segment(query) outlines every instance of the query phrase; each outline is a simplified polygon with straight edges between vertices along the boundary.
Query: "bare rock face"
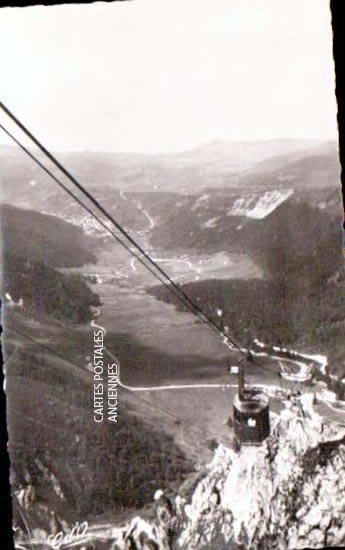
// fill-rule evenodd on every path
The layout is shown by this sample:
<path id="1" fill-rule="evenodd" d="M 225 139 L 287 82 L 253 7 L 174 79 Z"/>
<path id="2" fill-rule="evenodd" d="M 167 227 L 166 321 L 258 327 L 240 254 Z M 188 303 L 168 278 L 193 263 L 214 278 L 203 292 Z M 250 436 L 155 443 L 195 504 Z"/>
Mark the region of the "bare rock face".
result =
<path id="1" fill-rule="evenodd" d="M 216 450 L 207 474 L 198 484 L 189 503 L 179 496 L 170 502 L 160 491 L 160 498 L 156 499 L 157 519 L 153 525 L 138 518 L 133 519 L 130 526 L 119 530 L 113 548 L 146 550 L 152 548 L 167 550 L 175 549 L 204 550 L 251 550 L 319 548 L 326 546 L 342 546 L 345 542 L 345 429 L 324 420 L 315 412 L 309 395 L 286 403 L 286 407 L 279 417 L 271 419 L 272 428 L 270 437 L 259 447 L 242 447 L 239 453 L 220 445 Z"/>

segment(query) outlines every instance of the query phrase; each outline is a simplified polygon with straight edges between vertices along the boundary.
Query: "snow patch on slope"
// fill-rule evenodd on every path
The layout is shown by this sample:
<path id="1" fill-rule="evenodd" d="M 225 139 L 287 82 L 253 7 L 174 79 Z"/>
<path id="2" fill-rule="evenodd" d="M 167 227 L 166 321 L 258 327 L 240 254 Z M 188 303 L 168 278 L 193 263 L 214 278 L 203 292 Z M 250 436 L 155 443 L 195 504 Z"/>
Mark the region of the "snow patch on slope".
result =
<path id="1" fill-rule="evenodd" d="M 290 196 L 294 193 L 293 189 L 288 189 L 284 191 L 277 190 L 269 191 L 258 197 L 257 196 L 243 197 L 236 199 L 232 207 L 227 214 L 229 216 L 244 216 L 255 219 L 263 219 L 271 213 Z"/>
<path id="2" fill-rule="evenodd" d="M 213 218 L 212 218 L 202 224 L 201 227 L 202 229 L 215 228 L 217 225 L 217 221 L 221 218 L 218 216 Z"/>
<path id="3" fill-rule="evenodd" d="M 191 207 L 191 211 L 195 211 L 196 210 L 202 206 L 204 206 L 204 204 L 203 203 L 208 201 L 210 197 L 209 195 L 205 193 L 196 200 L 192 208 Z"/>

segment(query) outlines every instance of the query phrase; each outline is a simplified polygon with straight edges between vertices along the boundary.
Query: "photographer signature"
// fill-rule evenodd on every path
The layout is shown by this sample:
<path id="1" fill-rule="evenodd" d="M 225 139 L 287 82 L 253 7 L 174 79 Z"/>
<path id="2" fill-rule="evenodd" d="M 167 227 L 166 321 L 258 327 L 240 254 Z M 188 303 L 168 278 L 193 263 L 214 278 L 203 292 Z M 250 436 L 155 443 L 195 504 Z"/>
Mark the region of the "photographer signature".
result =
<path id="1" fill-rule="evenodd" d="M 85 536 L 87 532 L 88 528 L 88 523 L 89 522 L 85 521 L 80 524 L 77 521 L 69 533 L 65 533 L 61 531 L 55 534 L 52 534 L 47 537 L 47 543 L 55 550 L 59 550 L 62 545 L 64 546 L 77 541 Z"/>

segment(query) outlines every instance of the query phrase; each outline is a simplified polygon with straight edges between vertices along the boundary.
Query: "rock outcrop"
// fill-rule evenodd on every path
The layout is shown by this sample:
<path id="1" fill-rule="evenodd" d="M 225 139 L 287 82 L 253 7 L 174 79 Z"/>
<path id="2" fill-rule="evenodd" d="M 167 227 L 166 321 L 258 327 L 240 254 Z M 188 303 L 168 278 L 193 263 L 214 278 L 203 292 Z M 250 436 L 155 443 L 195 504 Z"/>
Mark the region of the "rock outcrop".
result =
<path id="1" fill-rule="evenodd" d="M 150 548 L 165 550 L 177 549 L 238 550 L 246 549 L 257 550 L 319 548 L 326 546 L 343 546 L 345 538 L 345 428 L 324 421 L 313 408 L 311 394 L 287 402 L 286 407 L 280 415 L 271 419 L 272 428 L 270 437 L 259 447 L 242 447 L 239 453 L 223 446 L 218 447 L 206 475 L 198 484 L 189 501 L 179 496 L 170 501 L 160 492 L 156 502 L 156 520 L 153 524 L 136 517 L 126 528 L 117 530 L 112 550 L 129 549 L 146 550 Z"/>

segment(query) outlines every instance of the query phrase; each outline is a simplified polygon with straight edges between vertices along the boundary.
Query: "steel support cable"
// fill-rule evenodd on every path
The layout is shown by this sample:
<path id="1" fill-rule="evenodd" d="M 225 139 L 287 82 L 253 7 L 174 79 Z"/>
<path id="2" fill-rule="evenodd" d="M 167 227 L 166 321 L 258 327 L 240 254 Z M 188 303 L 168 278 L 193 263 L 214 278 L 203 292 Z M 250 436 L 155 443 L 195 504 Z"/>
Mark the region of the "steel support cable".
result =
<path id="1" fill-rule="evenodd" d="M 176 297 L 182 301 L 182 298 L 172 289 L 167 285 L 166 281 L 162 279 L 158 273 L 154 272 L 152 268 L 146 264 L 142 258 L 129 247 L 126 243 L 122 241 L 118 235 L 107 226 L 105 222 L 98 217 L 88 206 L 83 203 L 77 195 L 76 195 L 62 182 L 34 155 L 10 132 L 0 123 L 0 127 L 35 163 L 37 163 L 44 172 L 45 172 L 84 209 L 111 235 L 132 255 L 161 282 L 164 286 L 168 287 L 171 292 L 175 294 Z M 205 320 L 195 311 L 192 312 L 197 315 L 205 324 Z M 189 304 L 183 301 L 184 305 L 190 308 Z"/>
<path id="2" fill-rule="evenodd" d="M 86 205 L 66 186 L 34 155 L 0 123 L 0 128 L 37 164 L 61 187 L 83 208 L 108 232 L 136 259 L 147 269 L 171 292 L 175 295 L 177 299 L 204 323 L 214 330 L 219 334 L 223 335 L 213 321 L 210 321 L 206 314 L 203 313 L 201 309 L 192 302 L 188 303 L 184 298 L 182 289 L 176 285 L 173 289 L 168 285 L 166 281 L 148 265 L 144 262 L 143 258 L 133 251 L 126 243 L 122 241 L 116 233 L 109 228 L 103 220 L 102 220 Z M 244 353 L 237 344 L 232 342 L 230 338 L 226 336 L 227 341 L 231 342 L 234 347 L 242 353 Z M 182 292 L 182 296 L 175 291 L 175 287 Z M 191 304 L 193 305 L 193 309 L 191 309 Z"/>
<path id="3" fill-rule="evenodd" d="M 207 317 L 198 306 L 189 300 L 187 302 L 184 297 L 185 293 L 176 284 L 173 289 L 151 267 L 144 262 L 143 258 L 139 256 L 108 227 L 104 221 L 102 220 L 86 205 L 66 186 L 34 155 L 0 123 L 0 128 L 37 164 L 61 187 L 82 207 L 108 232 L 136 259 L 147 269 L 171 292 L 194 314 L 197 315 L 200 320 L 215 330 L 223 336 L 223 334 L 214 322 Z M 226 339 L 243 354 L 243 352 L 236 343 L 232 342 L 226 335 Z M 175 291 L 175 287 L 179 290 L 182 296 Z M 193 308 L 191 310 L 191 303 Z"/>
<path id="4" fill-rule="evenodd" d="M 60 359 L 64 360 L 68 362 L 79 369 L 85 370 L 76 363 L 69 358 L 56 351 L 50 347 L 40 342 L 35 338 L 26 334 L 22 331 L 19 330 L 12 325 L 6 324 L 5 328 L 13 331 L 22 336 L 31 342 L 37 345 L 46 351 L 50 352 L 53 355 Z M 150 405 L 150 406 L 158 411 L 162 412 L 174 419 L 179 421 L 187 426 L 190 424 L 187 423 L 180 418 L 165 410 L 160 407 L 154 405 L 148 401 L 138 396 L 137 392 L 134 392 L 138 400 Z M 272 374 L 272 372 L 265 366 L 261 365 L 261 369 L 262 368 Z M 108 349 L 104 346 L 105 351 L 109 354 Z M 110 356 L 113 358 L 112 353 Z M 224 388 L 226 385 L 224 383 Z"/>
<path id="5" fill-rule="evenodd" d="M 149 255 L 145 251 L 122 227 L 106 210 L 92 194 L 81 184 L 75 178 L 50 152 L 3 103 L 0 100 L 0 107 L 6 114 L 23 132 L 61 171 L 102 213 L 129 241 L 145 258 L 149 263 L 156 268 L 177 292 L 181 294 L 189 305 L 204 318 L 206 319 L 208 324 L 219 334 L 223 337 L 224 343 L 229 344 L 229 343 L 241 353 L 246 354 L 234 340 L 233 340 L 207 315 L 202 311 L 200 307 L 195 304 L 189 297 Z M 170 290 L 170 286 L 166 285 Z"/>

